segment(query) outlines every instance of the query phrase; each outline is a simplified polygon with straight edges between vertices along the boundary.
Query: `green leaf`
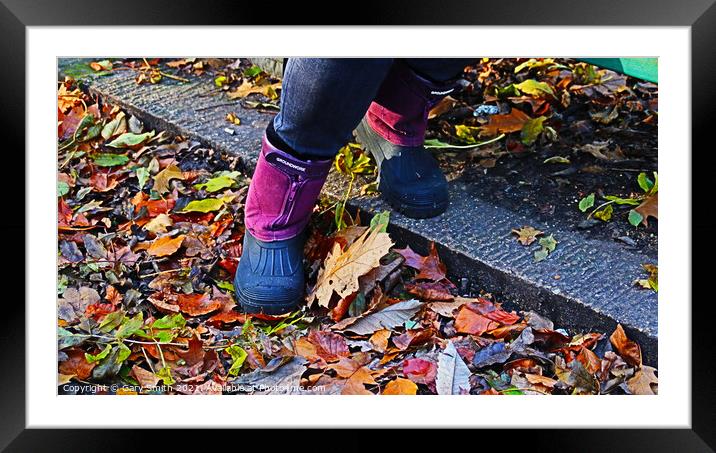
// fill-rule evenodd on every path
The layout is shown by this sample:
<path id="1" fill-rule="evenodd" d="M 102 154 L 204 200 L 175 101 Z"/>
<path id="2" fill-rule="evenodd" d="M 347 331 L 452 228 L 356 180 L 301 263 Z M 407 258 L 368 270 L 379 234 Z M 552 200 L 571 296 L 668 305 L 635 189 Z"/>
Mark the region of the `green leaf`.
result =
<path id="1" fill-rule="evenodd" d="M 555 250 L 557 243 L 552 234 L 548 235 L 550 236 L 544 237 L 539 239 L 539 244 L 549 252 L 551 252 Z"/>
<path id="2" fill-rule="evenodd" d="M 630 224 L 636 227 L 642 222 L 643 218 L 643 216 L 639 213 L 633 209 L 631 211 L 630 209 L 628 216 L 628 220 Z"/>
<path id="3" fill-rule="evenodd" d="M 562 156 L 554 156 L 544 160 L 543 163 L 548 164 L 570 164 L 571 162 L 569 159 Z"/>
<path id="4" fill-rule="evenodd" d="M 253 66 L 244 70 L 243 75 L 246 77 L 251 78 L 256 76 L 263 72 L 263 71 L 259 66 L 253 65 Z"/>
<path id="5" fill-rule="evenodd" d="M 102 125 L 100 124 L 96 124 L 89 127 L 86 133 L 82 138 L 81 141 L 88 141 L 93 139 L 99 136 L 102 129 Z"/>
<path id="6" fill-rule="evenodd" d="M 102 320 L 99 326 L 99 330 L 104 333 L 110 332 L 119 326 L 122 322 L 125 316 L 124 310 L 117 310 L 106 315 Z"/>
<path id="7" fill-rule="evenodd" d="M 595 201 L 595 195 L 596 194 L 592 193 L 586 197 L 582 198 L 579 203 L 579 207 L 580 211 L 584 212 L 593 206 Z"/>
<path id="8" fill-rule="evenodd" d="M 370 223 L 370 229 L 372 230 L 377 228 L 380 232 L 386 232 L 387 227 L 389 223 L 390 212 L 386 210 L 379 213 L 373 216 Z"/>
<path id="9" fill-rule="evenodd" d="M 345 210 L 345 202 L 338 202 L 335 209 L 335 213 L 334 220 L 337 230 L 341 230 L 347 226 L 343 218 Z"/>
<path id="10" fill-rule="evenodd" d="M 593 216 L 596 218 L 606 222 L 610 220 L 612 216 L 613 210 L 613 208 L 611 204 L 610 204 L 598 211 L 594 212 Z"/>
<path id="11" fill-rule="evenodd" d="M 653 181 L 649 179 L 645 172 L 641 172 L 638 176 L 637 180 L 640 187 L 644 192 L 648 192 L 654 185 Z"/>
<path id="12" fill-rule="evenodd" d="M 195 184 L 194 187 L 198 190 L 204 189 L 208 192 L 212 193 L 227 188 L 232 187 L 236 182 L 236 178 L 241 174 L 235 171 L 209 179 L 206 183 Z"/>
<path id="13" fill-rule="evenodd" d="M 469 144 L 473 144 L 477 143 L 476 137 L 479 135 L 480 128 L 463 125 L 455 125 L 455 130 L 456 136 L 464 142 Z"/>
<path id="14" fill-rule="evenodd" d="M 535 262 L 539 262 L 543 260 L 547 257 L 549 253 L 545 248 L 542 248 L 534 252 L 534 260 Z"/>
<path id="15" fill-rule="evenodd" d="M 61 197 L 65 195 L 69 192 L 70 188 L 68 184 L 66 182 L 62 181 L 58 181 L 57 184 L 57 189 L 58 197 Z"/>
<path id="16" fill-rule="evenodd" d="M 227 77 L 225 76 L 219 76 L 214 79 L 215 86 L 220 88 L 226 83 L 227 79 Z"/>
<path id="17" fill-rule="evenodd" d="M 546 119 L 547 118 L 543 116 L 539 116 L 541 117 L 531 119 L 526 122 L 523 126 L 521 132 L 521 139 L 522 143 L 526 145 L 530 145 L 534 143 L 542 132 L 544 128 L 543 124 Z"/>
<path id="18" fill-rule="evenodd" d="M 127 318 L 125 317 L 123 321 L 116 334 L 116 338 L 125 338 L 130 336 L 140 329 L 143 323 L 143 317 L 142 312 L 140 312 L 132 318 Z"/>
<path id="19" fill-rule="evenodd" d="M 217 286 L 221 289 L 227 290 L 233 292 L 235 292 L 235 288 L 232 282 L 228 281 L 216 281 Z"/>
<path id="20" fill-rule="evenodd" d="M 131 354 L 131 349 L 122 342 L 120 342 L 117 347 L 118 349 L 117 363 L 121 363 L 125 361 Z"/>
<path id="21" fill-rule="evenodd" d="M 139 189 L 142 190 L 147 181 L 148 181 L 150 177 L 150 173 L 148 169 L 144 167 L 138 167 L 135 171 L 138 181 L 139 185 Z"/>
<path id="22" fill-rule="evenodd" d="M 123 155 L 108 153 L 100 153 L 93 156 L 96 165 L 103 167 L 109 167 L 123 165 L 129 161 L 129 157 Z"/>
<path id="23" fill-rule="evenodd" d="M 223 201 L 215 198 L 208 198 L 201 200 L 196 200 L 192 201 L 186 205 L 182 211 L 185 212 L 199 212 L 206 213 L 218 210 L 222 208 L 224 204 Z"/>
<path id="24" fill-rule="evenodd" d="M 163 329 L 182 328 L 186 325 L 186 321 L 182 314 L 177 313 L 172 315 L 168 315 L 156 320 L 152 324 L 152 328 L 159 329 Z"/>
<path id="25" fill-rule="evenodd" d="M 97 354 L 93 355 L 94 354 L 85 353 L 85 358 L 88 363 L 93 363 L 98 361 L 104 358 L 109 354 L 113 347 L 109 344 L 107 344 L 103 350 Z"/>
<path id="26" fill-rule="evenodd" d="M 552 89 L 548 84 L 544 82 L 540 82 L 533 79 L 528 79 L 514 86 L 522 92 L 533 96 L 540 97 L 545 97 L 546 94 L 552 97 L 555 97 L 554 91 Z"/>
<path id="27" fill-rule="evenodd" d="M 82 335 L 76 335 L 69 331 L 61 327 L 58 327 L 58 350 L 64 349 L 68 347 L 76 346 L 82 343 L 88 338 Z"/>
<path id="28" fill-rule="evenodd" d="M 604 199 L 615 202 L 616 204 L 621 205 L 632 205 L 636 206 L 642 203 L 641 202 L 641 201 L 637 199 L 631 198 L 623 198 L 615 196 L 604 196 Z"/>
<path id="29" fill-rule="evenodd" d="M 226 348 L 226 352 L 232 357 L 233 362 L 229 370 L 229 374 L 236 377 L 248 354 L 244 349 L 237 345 L 232 345 Z"/>
<path id="30" fill-rule="evenodd" d="M 171 370 L 168 366 L 165 366 L 156 373 L 156 376 L 160 378 L 165 385 L 173 385 L 177 381 L 172 377 Z"/>
<path id="31" fill-rule="evenodd" d="M 141 144 L 155 135 L 154 131 L 153 131 L 140 134 L 136 134 L 129 132 L 123 134 L 118 137 L 107 145 L 107 146 L 115 148 L 124 148 L 136 146 Z"/>

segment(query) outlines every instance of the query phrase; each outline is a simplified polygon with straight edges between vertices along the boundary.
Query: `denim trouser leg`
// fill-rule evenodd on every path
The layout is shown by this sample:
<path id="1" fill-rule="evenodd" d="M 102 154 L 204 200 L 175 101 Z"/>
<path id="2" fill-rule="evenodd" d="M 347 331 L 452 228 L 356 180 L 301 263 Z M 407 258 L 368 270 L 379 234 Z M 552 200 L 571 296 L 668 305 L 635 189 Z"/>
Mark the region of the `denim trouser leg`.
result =
<path id="1" fill-rule="evenodd" d="M 376 95 L 394 60 L 369 58 L 290 58 L 285 68 L 281 100 L 281 111 L 274 120 L 274 127 L 279 137 L 288 145 L 299 153 L 332 158 L 338 150 L 350 140 L 352 131 L 360 121 Z M 415 59 L 404 60 L 415 72 L 435 81 L 443 81 L 458 75 L 462 68 L 476 59 Z"/>

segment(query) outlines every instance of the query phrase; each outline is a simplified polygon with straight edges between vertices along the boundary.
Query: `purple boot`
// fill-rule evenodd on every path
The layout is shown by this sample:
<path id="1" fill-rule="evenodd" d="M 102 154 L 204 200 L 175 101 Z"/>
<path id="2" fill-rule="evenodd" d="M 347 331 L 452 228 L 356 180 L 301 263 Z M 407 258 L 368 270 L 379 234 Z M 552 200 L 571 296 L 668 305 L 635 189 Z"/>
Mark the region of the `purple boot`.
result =
<path id="1" fill-rule="evenodd" d="M 437 84 L 420 77 L 404 64 L 394 64 L 364 118 L 356 130 L 356 138 L 375 157 L 379 170 L 379 187 L 382 196 L 393 208 L 409 217 L 424 218 L 437 216 L 446 210 L 449 202 L 447 181 L 434 158 L 423 147 L 429 111 L 437 102 L 456 88 L 455 82 Z"/>
<path id="2" fill-rule="evenodd" d="M 237 299 L 246 313 L 283 314 L 296 309 L 304 297 L 303 247 L 305 242 L 304 231 L 333 161 L 303 161 L 272 146 L 264 135 L 261 153 L 249 188 L 245 209 L 245 220 L 246 230 L 243 243 L 243 250 L 234 281 Z"/>

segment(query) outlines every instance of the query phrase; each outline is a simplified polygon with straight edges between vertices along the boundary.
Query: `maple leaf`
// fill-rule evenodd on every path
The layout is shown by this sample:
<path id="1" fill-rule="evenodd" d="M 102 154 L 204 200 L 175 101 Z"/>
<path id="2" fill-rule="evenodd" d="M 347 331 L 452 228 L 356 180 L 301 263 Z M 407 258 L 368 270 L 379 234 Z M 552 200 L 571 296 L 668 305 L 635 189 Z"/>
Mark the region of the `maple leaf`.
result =
<path id="1" fill-rule="evenodd" d="M 183 174 L 179 167 L 173 164 L 171 164 L 161 171 L 154 176 L 154 184 L 153 189 L 160 194 L 165 193 L 169 191 L 168 185 L 171 179 L 183 179 Z"/>
<path id="2" fill-rule="evenodd" d="M 394 249 L 394 251 L 402 255 L 405 259 L 405 264 L 417 270 L 420 270 L 422 261 L 424 257 L 420 255 L 415 252 L 408 246 L 404 249 Z"/>
<path id="3" fill-rule="evenodd" d="M 543 235 L 543 232 L 534 228 L 530 226 L 524 226 L 521 228 L 512 230 L 512 233 L 518 235 L 517 240 L 523 245 L 527 246 L 534 242 L 537 238 L 537 236 Z"/>
<path id="4" fill-rule="evenodd" d="M 328 362 L 335 361 L 341 357 L 345 357 L 351 355 L 344 337 L 333 332 L 325 331 L 312 331 L 308 337 L 309 341 L 316 346 L 316 354 Z"/>
<path id="5" fill-rule="evenodd" d="M 380 265 L 380 258 L 387 254 L 393 243 L 387 233 L 375 229 L 364 233 L 342 253 L 340 245 L 336 243 L 319 273 L 315 287 L 308 299 L 309 306 L 317 299 L 320 306 L 328 307 L 332 296 L 335 291 L 342 299 L 355 292 L 360 288 L 358 278 Z"/>
<path id="6" fill-rule="evenodd" d="M 648 366 L 641 366 L 627 382 L 627 387 L 632 394 L 639 395 L 654 395 L 658 394 L 658 379 L 655 373 L 656 369 Z"/>
<path id="7" fill-rule="evenodd" d="M 424 279 L 436 281 L 439 281 L 446 278 L 446 274 L 447 270 L 445 264 L 441 262 L 437 252 L 437 249 L 434 242 L 431 242 L 431 245 L 429 255 L 423 258 L 420 267 L 420 271 L 416 277 L 416 280 Z"/>
<path id="8" fill-rule="evenodd" d="M 473 311 L 466 306 L 462 306 L 455 320 L 455 327 L 458 332 L 471 334 L 474 335 L 480 335 L 487 331 L 499 327 L 498 323 L 484 316 Z"/>

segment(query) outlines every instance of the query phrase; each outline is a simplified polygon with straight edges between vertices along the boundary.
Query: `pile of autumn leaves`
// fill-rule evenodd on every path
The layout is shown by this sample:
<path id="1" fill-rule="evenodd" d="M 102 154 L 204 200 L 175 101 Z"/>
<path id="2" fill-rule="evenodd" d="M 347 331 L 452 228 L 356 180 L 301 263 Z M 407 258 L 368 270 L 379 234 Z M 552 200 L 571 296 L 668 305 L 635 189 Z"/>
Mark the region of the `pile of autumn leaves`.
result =
<path id="1" fill-rule="evenodd" d="M 316 222 L 306 249 L 309 267 L 307 307 L 283 317 L 251 316 L 237 311 L 230 282 L 241 254 L 242 212 L 247 182 L 229 169 L 189 170 L 182 159 L 200 151 L 188 141 L 145 130 L 140 121 L 109 105 L 101 105 L 68 82 L 59 84 L 58 142 L 58 314 L 59 382 L 119 384 L 118 393 L 162 393 L 207 394 L 232 393 L 227 384 L 242 384 L 255 393 L 421 394 L 495 394 L 606 393 L 617 390 L 632 393 L 656 392 L 655 370 L 642 364 L 638 344 L 628 340 L 619 326 L 608 340 L 596 332 L 571 337 L 537 314 L 507 312 L 489 297 L 459 297 L 434 246 L 425 257 L 407 248 L 397 250 L 386 231 L 388 216 L 376 215 L 370 226 L 352 225 L 333 233 Z M 604 342 L 601 357 L 593 351 Z"/>

